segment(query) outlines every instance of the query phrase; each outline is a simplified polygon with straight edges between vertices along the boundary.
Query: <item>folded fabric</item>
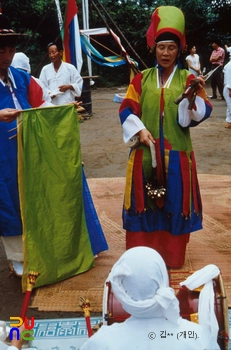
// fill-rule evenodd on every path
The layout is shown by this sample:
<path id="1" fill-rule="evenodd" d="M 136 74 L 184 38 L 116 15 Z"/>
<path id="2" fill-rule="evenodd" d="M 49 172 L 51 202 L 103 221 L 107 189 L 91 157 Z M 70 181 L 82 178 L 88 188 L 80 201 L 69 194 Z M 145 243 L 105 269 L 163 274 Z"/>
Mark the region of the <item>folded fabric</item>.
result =
<path id="1" fill-rule="evenodd" d="M 188 289 L 192 290 L 201 286 L 204 285 L 201 291 L 199 296 L 198 309 L 198 314 L 199 324 L 207 328 L 210 332 L 212 336 L 216 341 L 219 328 L 214 308 L 214 295 L 213 284 L 212 279 L 216 277 L 220 274 L 220 270 L 216 265 L 210 264 L 199 270 L 194 273 L 190 276 L 184 281 L 179 283 L 182 286 L 186 286 Z"/>

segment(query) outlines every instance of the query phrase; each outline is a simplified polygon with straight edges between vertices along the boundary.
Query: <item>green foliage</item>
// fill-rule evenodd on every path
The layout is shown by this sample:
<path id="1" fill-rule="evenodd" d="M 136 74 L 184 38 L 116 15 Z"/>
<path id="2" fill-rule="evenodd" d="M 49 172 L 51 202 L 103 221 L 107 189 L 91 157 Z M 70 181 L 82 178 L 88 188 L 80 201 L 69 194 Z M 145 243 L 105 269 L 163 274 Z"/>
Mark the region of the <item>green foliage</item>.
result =
<path id="1" fill-rule="evenodd" d="M 120 37 L 122 44 L 130 56 L 139 63 L 139 68 L 143 69 L 147 66 L 153 65 L 154 58 L 149 53 L 147 48 L 145 35 L 150 22 L 152 12 L 159 6 L 163 6 L 170 5 L 179 7 L 185 15 L 186 23 L 186 33 L 187 43 L 196 45 L 197 51 L 201 58 L 202 66 L 206 66 L 209 70 L 209 58 L 212 49 L 211 46 L 214 35 L 222 40 L 222 45 L 226 44 L 231 45 L 231 29 L 230 25 L 231 11 L 231 0 L 159 0 L 155 1 L 151 0 L 89 0 L 89 6 L 90 28 L 106 27 L 105 21 L 110 28 Z M 47 55 L 47 44 L 59 37 L 60 33 L 55 0 L 1 0 L 3 13 L 9 17 L 12 23 L 12 26 L 15 31 L 26 33 L 30 35 L 18 49 L 23 51 L 30 57 L 32 68 L 32 73 L 36 76 L 38 76 L 43 65 L 49 63 Z M 129 73 L 127 65 L 115 68 L 102 67 L 93 63 L 93 75 L 99 75 L 98 84 L 103 85 L 120 85 L 128 83 L 129 79 Z M 98 43 L 92 42 L 101 54 L 105 56 L 120 54 L 120 49 L 111 36 L 100 36 L 94 37 Z M 82 4 L 80 0 L 77 0 L 79 11 L 79 25 L 82 29 Z M 61 11 L 64 19 L 64 17 L 67 0 L 60 0 Z M 86 60 L 84 57 L 84 63 L 82 75 L 88 75 L 86 67 Z"/>

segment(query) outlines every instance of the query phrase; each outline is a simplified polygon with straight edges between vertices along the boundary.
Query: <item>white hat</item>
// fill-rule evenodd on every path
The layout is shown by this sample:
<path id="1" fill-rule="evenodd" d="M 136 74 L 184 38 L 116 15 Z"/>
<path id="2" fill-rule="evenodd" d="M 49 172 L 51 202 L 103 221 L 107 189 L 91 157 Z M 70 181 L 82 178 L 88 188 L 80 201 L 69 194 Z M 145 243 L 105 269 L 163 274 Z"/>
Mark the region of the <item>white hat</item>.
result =
<path id="1" fill-rule="evenodd" d="M 11 64 L 14 68 L 18 68 L 24 70 L 28 73 L 30 74 L 31 72 L 30 62 L 28 57 L 23 53 L 21 52 L 17 52 L 19 53 L 15 53 L 14 57 Z"/>
<path id="2" fill-rule="evenodd" d="M 111 283 L 113 292 L 118 300 L 121 302 L 123 309 L 133 316 L 140 318 L 165 317 L 176 324 L 180 320 L 179 309 L 179 302 L 175 295 L 174 290 L 170 288 L 166 266 L 161 256 L 153 249 L 146 247 L 136 247 L 126 251 L 114 265 L 109 276 L 109 280 Z"/>

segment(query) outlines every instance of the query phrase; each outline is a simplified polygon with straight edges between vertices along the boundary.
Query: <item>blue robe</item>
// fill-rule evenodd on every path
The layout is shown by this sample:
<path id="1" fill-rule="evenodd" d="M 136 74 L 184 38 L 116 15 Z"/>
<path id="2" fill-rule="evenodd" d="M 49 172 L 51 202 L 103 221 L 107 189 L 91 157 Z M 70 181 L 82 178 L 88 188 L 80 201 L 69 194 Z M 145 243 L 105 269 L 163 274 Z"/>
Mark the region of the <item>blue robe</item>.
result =
<path id="1" fill-rule="evenodd" d="M 17 134 L 17 130 L 9 131 L 17 127 L 16 121 L 9 123 L 1 122 L 0 125 L 0 236 L 16 236 L 22 234 L 22 227 L 18 189 L 18 182 L 17 171 L 18 167 L 17 152 L 17 137 L 9 138 Z M 23 110 L 33 107 L 39 107 L 43 102 L 43 92 L 40 85 L 28 74 L 23 71 L 10 67 L 11 72 L 14 78 L 15 84 L 17 88 L 13 88 L 16 97 Z M 97 254 L 102 251 L 107 250 L 108 246 L 99 221 L 97 215 L 86 180 L 84 170 L 82 174 L 83 180 L 83 189 L 84 207 L 86 218 L 93 254 Z M 4 86 L 0 82 L 0 109 L 9 108 L 15 108 L 11 92 L 8 86 Z"/>
<path id="2" fill-rule="evenodd" d="M 10 123 L 1 122 L 0 125 L 0 235 L 7 236 L 14 236 L 22 234 L 22 228 L 20 210 L 18 193 L 17 172 L 17 137 L 9 138 L 17 134 L 17 130 L 9 131 L 16 128 L 16 120 Z M 31 108 L 31 106 L 28 102 L 28 93 L 29 93 L 31 77 L 26 73 L 11 67 L 10 69 L 15 81 L 15 85 L 20 88 L 13 88 L 15 95 L 23 109 Z M 15 108 L 15 106 L 10 89 L 7 85 L 3 86 L 0 82 L 0 109 L 9 108 Z"/>

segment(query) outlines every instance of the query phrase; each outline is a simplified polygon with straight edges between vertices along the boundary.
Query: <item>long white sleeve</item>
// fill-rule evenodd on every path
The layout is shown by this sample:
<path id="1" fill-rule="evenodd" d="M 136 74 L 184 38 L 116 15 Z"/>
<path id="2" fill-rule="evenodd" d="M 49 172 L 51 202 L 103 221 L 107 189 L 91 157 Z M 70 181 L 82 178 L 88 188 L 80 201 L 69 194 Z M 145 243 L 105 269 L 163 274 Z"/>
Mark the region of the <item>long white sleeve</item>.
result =
<path id="1" fill-rule="evenodd" d="M 187 98 L 184 99 L 180 102 L 178 112 L 178 120 L 179 124 L 183 127 L 189 127 L 192 121 L 193 121 L 197 124 L 198 124 L 205 118 L 206 112 L 206 107 L 204 99 L 198 96 L 196 96 L 195 102 L 196 110 L 194 110 L 194 108 L 191 110 L 188 109 L 189 102 Z"/>
<path id="2" fill-rule="evenodd" d="M 123 131 L 123 139 L 126 144 L 128 143 L 131 138 L 141 130 L 146 128 L 143 123 L 136 115 L 132 114 L 130 114 L 122 125 Z"/>

